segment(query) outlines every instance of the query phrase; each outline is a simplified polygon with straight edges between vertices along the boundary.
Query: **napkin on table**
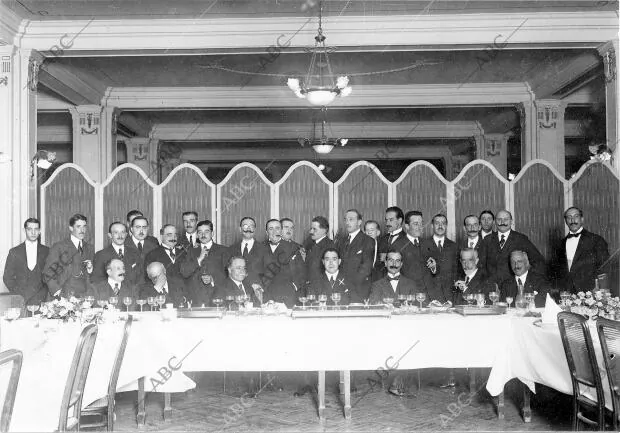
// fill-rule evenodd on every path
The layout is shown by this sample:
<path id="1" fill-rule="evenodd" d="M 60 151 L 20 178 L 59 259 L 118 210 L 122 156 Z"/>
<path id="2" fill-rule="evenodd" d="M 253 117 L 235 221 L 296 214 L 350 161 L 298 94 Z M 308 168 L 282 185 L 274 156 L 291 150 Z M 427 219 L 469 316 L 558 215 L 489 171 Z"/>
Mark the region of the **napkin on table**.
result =
<path id="1" fill-rule="evenodd" d="M 557 314 L 562 311 L 562 310 L 551 297 L 549 294 L 547 294 L 545 306 L 544 310 L 542 314 L 542 324 L 557 324 Z"/>

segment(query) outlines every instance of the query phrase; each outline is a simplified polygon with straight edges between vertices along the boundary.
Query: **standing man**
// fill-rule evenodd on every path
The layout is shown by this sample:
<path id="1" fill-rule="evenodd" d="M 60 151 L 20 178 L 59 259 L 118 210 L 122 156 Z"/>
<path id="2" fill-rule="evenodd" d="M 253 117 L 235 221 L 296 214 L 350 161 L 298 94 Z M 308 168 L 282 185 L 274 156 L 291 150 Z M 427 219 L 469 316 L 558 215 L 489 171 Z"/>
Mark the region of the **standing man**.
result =
<path id="1" fill-rule="evenodd" d="M 312 243 L 306 254 L 306 280 L 309 282 L 320 277 L 323 271 L 322 266 L 322 262 L 323 254 L 327 248 L 335 248 L 335 244 L 327 235 L 329 228 L 329 224 L 326 218 L 322 216 L 317 216 L 312 219 L 310 232 Z"/>
<path id="2" fill-rule="evenodd" d="M 252 217 L 243 217 L 240 222 L 240 231 L 242 235 L 242 240 L 231 245 L 228 253 L 229 257 L 238 256 L 244 258 L 247 275 L 245 283 L 251 287 L 254 291 L 259 291 L 263 292 L 267 290 L 265 278 L 265 272 L 270 261 L 270 257 L 268 248 L 255 240 L 256 222 Z"/>
<path id="3" fill-rule="evenodd" d="M 479 217 L 479 221 L 481 226 L 481 230 L 480 235 L 483 239 L 492 234 L 494 231 L 495 216 L 491 210 L 483 210 Z"/>
<path id="4" fill-rule="evenodd" d="M 344 223 L 348 237 L 342 237 L 337 244 L 339 255 L 342 260 L 342 271 L 348 281 L 354 285 L 358 298 L 363 300 L 369 297 L 371 286 L 371 275 L 373 267 L 374 249 L 374 241 L 360 230 L 362 222 L 362 215 L 355 209 L 350 209 L 345 212 Z"/>
<path id="5" fill-rule="evenodd" d="M 374 249 L 373 264 L 373 268 L 371 276 L 371 281 L 373 282 L 378 280 L 382 278 L 384 269 L 384 263 L 379 260 L 379 253 L 378 242 L 381 234 L 378 221 L 370 220 L 364 224 L 364 233 L 373 239 L 375 244 Z"/>
<path id="6" fill-rule="evenodd" d="M 185 260 L 186 256 L 185 250 L 177 247 L 177 236 L 176 227 L 171 224 L 165 224 L 160 231 L 161 237 L 161 245 L 155 248 L 146 255 L 145 260 L 145 264 L 147 267 L 150 263 L 157 262 L 161 263 L 166 269 L 166 273 L 169 277 L 173 277 L 181 279 L 180 267 L 180 263 Z"/>
<path id="7" fill-rule="evenodd" d="M 402 227 L 404 220 L 404 212 L 398 207 L 394 206 L 386 209 L 385 214 L 385 219 L 386 233 L 379 239 L 379 252 L 381 262 L 385 262 L 386 254 L 389 249 L 398 249 L 404 245 L 406 240 L 406 234 Z"/>
<path id="8" fill-rule="evenodd" d="M 87 294 L 94 296 L 95 300 L 106 300 L 114 296 L 119 298 L 119 305 L 122 305 L 123 297 L 132 297 L 132 309 L 135 310 L 135 302 L 138 297 L 137 287 L 127 281 L 125 273 L 125 264 L 120 258 L 112 258 L 104 264 L 107 278 L 94 283 L 90 285 Z M 124 225 L 120 223 L 123 227 Z"/>
<path id="9" fill-rule="evenodd" d="M 293 240 L 294 236 L 294 222 L 289 218 L 284 218 L 280 219 L 280 223 L 282 228 L 282 238 L 284 241 L 293 243 L 299 250 L 302 246 Z"/>
<path id="10" fill-rule="evenodd" d="M 510 265 L 510 255 L 512 251 L 518 250 L 526 252 L 531 266 L 531 271 L 540 275 L 545 275 L 545 261 L 542 255 L 525 234 L 510 229 L 513 222 L 511 213 L 506 210 L 502 210 L 498 212 L 496 220 L 497 232 L 484 238 L 480 251 L 481 266 L 484 266 L 487 274 L 491 282 L 498 283 L 511 277 L 512 273 Z"/>
<path id="11" fill-rule="evenodd" d="M 180 266 L 180 271 L 183 278 L 185 278 L 188 291 L 194 301 L 199 307 L 203 304 L 206 306 L 211 306 L 215 288 L 224 283 L 225 277 L 225 265 L 227 258 L 228 248 L 213 241 L 214 226 L 212 222 L 208 220 L 204 220 L 197 223 L 196 235 L 199 243 L 196 247 L 190 248 Z"/>
<path id="12" fill-rule="evenodd" d="M 72 295 L 81 296 L 85 294 L 88 288 L 90 275 L 93 271 L 94 249 L 93 245 L 84 240 L 87 230 L 87 218 L 80 214 L 74 214 L 69 220 L 69 227 L 70 237 L 56 243 L 52 246 L 46 259 L 43 277 L 47 283 L 50 294 L 54 296 L 70 297 Z"/>
<path id="13" fill-rule="evenodd" d="M 197 230 L 198 216 L 197 212 L 193 211 L 182 212 L 182 217 L 184 229 L 184 233 L 179 237 L 178 242 L 179 246 L 184 248 L 193 248 L 199 244 L 196 231 Z"/>
<path id="14" fill-rule="evenodd" d="M 109 228 L 108 237 L 111 241 L 109 246 L 97 252 L 94 257 L 94 269 L 90 280 L 94 283 L 107 280 L 108 276 L 106 265 L 111 259 L 120 259 L 124 264 L 124 279 L 128 284 L 135 285 L 142 282 L 144 270 L 142 266 L 142 260 L 137 249 L 125 247 L 125 241 L 127 236 L 126 227 L 122 222 L 117 221 L 110 224 Z"/>
<path id="15" fill-rule="evenodd" d="M 24 228 L 26 239 L 24 242 L 10 249 L 7 258 L 4 269 L 3 280 L 10 293 L 20 295 L 24 298 L 25 305 L 38 305 L 46 300 L 48 291 L 43 279 L 42 273 L 49 251 L 48 247 L 40 243 L 40 223 L 38 219 L 34 218 L 28 218 L 24 223 Z"/>
<path id="16" fill-rule="evenodd" d="M 464 220 L 464 224 L 463 228 L 467 237 L 461 241 L 459 247 L 460 250 L 467 248 L 472 248 L 478 251 L 480 249 L 482 241 L 482 237 L 480 233 L 480 225 L 478 217 L 474 215 L 467 215 Z"/>
<path id="17" fill-rule="evenodd" d="M 124 244 L 128 248 L 132 248 L 137 250 L 143 262 L 148 253 L 159 246 L 159 243 L 156 238 L 148 235 L 149 222 L 147 218 L 142 216 L 136 216 L 131 218 L 130 229 L 130 236 L 126 237 Z"/>
<path id="18" fill-rule="evenodd" d="M 408 278 L 414 280 L 418 286 L 423 287 L 427 290 L 431 285 L 431 276 L 437 272 L 437 264 L 434 258 L 429 255 L 427 250 L 422 247 L 423 240 L 422 235 L 424 226 L 423 215 L 420 211 L 409 211 L 405 216 L 405 223 L 407 242 L 399 249 L 402 254 L 403 264 L 401 269 L 401 273 Z"/>
<path id="19" fill-rule="evenodd" d="M 569 207 L 564 214 L 564 220 L 569 229 L 569 233 L 562 241 L 556 253 L 557 257 L 555 276 L 558 287 L 573 293 L 590 290 L 595 287 L 595 280 L 600 272 L 603 265 L 609 259 L 608 244 L 602 237 L 583 228 L 584 219 L 582 210 L 576 207 Z"/>
<path id="20" fill-rule="evenodd" d="M 136 217 L 143 217 L 147 220 L 147 224 L 146 231 L 144 235 L 144 240 L 148 239 L 150 243 L 154 243 L 155 245 L 159 245 L 159 242 L 155 236 L 148 235 L 148 221 L 141 211 L 137 210 L 133 210 L 128 212 L 126 217 L 127 223 L 127 231 L 131 233 L 131 229 L 133 221 Z"/>
<path id="21" fill-rule="evenodd" d="M 422 246 L 428 256 L 435 258 L 437 264 L 436 269 L 436 273 L 432 275 L 431 281 L 431 285 L 428 290 L 430 300 L 437 300 L 443 303 L 448 301 L 452 302 L 452 290 L 454 282 L 457 278 L 457 269 L 458 251 L 456 243 L 446 237 L 446 231 L 448 222 L 446 216 L 442 214 L 437 214 L 432 218 L 433 233 L 433 237 L 424 241 Z"/>

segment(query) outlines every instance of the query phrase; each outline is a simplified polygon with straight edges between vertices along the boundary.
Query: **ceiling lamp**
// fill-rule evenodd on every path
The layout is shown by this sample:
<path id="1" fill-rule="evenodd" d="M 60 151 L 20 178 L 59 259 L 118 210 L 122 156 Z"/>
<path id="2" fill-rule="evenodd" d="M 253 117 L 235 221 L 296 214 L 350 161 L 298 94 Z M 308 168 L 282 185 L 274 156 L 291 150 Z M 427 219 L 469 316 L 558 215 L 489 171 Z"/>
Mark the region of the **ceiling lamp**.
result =
<path id="1" fill-rule="evenodd" d="M 299 137 L 298 141 L 302 147 L 310 145 L 317 154 L 329 154 L 335 146 L 339 146 L 343 147 L 348 143 L 348 139 L 341 138 L 335 139 L 328 138 L 325 132 L 326 122 L 327 124 L 326 108 L 322 107 L 318 116 L 317 115 L 313 116 L 313 126 L 311 136 L 311 138 L 307 138 Z M 317 125 L 320 124 L 320 135 L 317 134 L 318 130 Z"/>
<path id="2" fill-rule="evenodd" d="M 326 37 L 323 33 L 322 24 L 322 0 L 319 3 L 319 24 L 314 47 L 307 50 L 312 53 L 308 72 L 304 81 L 302 82 L 297 78 L 289 78 L 287 82 L 288 87 L 294 92 L 297 97 L 307 99 L 310 104 L 317 106 L 325 106 L 330 104 L 337 96 L 346 97 L 351 93 L 352 89 L 349 85 L 349 78 L 346 76 L 339 76 L 335 82 L 328 56 L 328 51 L 333 51 L 333 48 L 326 47 L 325 43 Z M 324 69 L 327 69 L 326 74 Z"/>

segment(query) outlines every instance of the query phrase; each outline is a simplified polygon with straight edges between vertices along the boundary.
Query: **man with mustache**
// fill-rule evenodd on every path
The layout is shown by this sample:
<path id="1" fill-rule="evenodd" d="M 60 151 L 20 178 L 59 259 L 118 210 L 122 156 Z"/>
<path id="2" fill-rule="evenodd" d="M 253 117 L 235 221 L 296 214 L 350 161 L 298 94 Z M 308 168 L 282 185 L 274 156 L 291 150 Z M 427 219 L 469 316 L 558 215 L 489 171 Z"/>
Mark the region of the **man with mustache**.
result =
<path id="1" fill-rule="evenodd" d="M 247 275 L 245 283 L 254 291 L 258 291 L 262 293 L 268 289 L 265 278 L 265 273 L 270 260 L 269 249 L 264 245 L 255 240 L 256 222 L 252 217 L 243 217 L 240 221 L 240 231 L 242 235 L 242 240 L 235 243 L 229 247 L 228 257 L 238 256 L 244 258 Z"/>
<path id="2" fill-rule="evenodd" d="M 474 215 L 469 215 L 464 218 L 464 224 L 463 228 L 466 235 L 466 238 L 462 240 L 459 245 L 459 250 L 467 248 L 472 248 L 478 251 L 480 249 L 482 241 L 482 237 L 480 233 L 480 225 L 478 217 Z"/>
<path id="3" fill-rule="evenodd" d="M 142 217 L 146 219 L 146 227 L 144 231 L 141 241 L 148 240 L 148 243 L 157 246 L 159 243 L 156 237 L 148 235 L 148 221 L 141 211 L 137 210 L 132 210 L 127 213 L 126 219 L 128 224 L 126 224 L 128 233 L 132 233 L 133 221 L 136 217 Z"/>
<path id="4" fill-rule="evenodd" d="M 129 227 L 129 236 L 127 236 L 124 243 L 127 248 L 132 248 L 137 250 L 143 262 L 147 254 L 158 246 L 159 242 L 155 237 L 148 235 L 149 223 L 148 219 L 141 215 L 137 215 L 130 218 L 131 220 Z"/>
<path id="5" fill-rule="evenodd" d="M 122 306 L 122 301 L 124 297 L 131 297 L 133 301 L 131 308 L 133 311 L 138 294 L 135 285 L 129 283 L 126 279 L 124 262 L 118 258 L 113 258 L 104 264 L 107 278 L 94 283 L 90 285 L 87 295 L 91 295 L 97 300 L 106 300 L 114 296 L 119 298 L 119 306 Z"/>
<path id="6" fill-rule="evenodd" d="M 483 210 L 479 216 L 479 220 L 481 227 L 480 235 L 483 239 L 492 234 L 494 231 L 495 216 L 491 210 Z"/>
<path id="7" fill-rule="evenodd" d="M 111 241 L 109 246 L 97 252 L 94 257 L 94 269 L 90 280 L 94 283 L 104 281 L 108 278 L 106 264 L 111 260 L 117 258 L 124 262 L 125 268 L 125 280 L 132 285 L 140 284 L 143 280 L 143 273 L 142 260 L 139 253 L 136 249 L 125 247 L 125 242 L 127 235 L 126 227 L 122 222 L 117 221 L 110 224 L 109 229 L 108 237 Z"/>
<path id="8" fill-rule="evenodd" d="M 197 212 L 193 211 L 182 212 L 182 219 L 183 223 L 184 231 L 183 235 L 179 237 L 178 242 L 179 246 L 186 248 L 193 248 L 199 244 L 197 235 L 196 230 L 197 230 L 198 216 Z"/>
<path id="9" fill-rule="evenodd" d="M 405 224 L 407 240 L 403 246 L 398 249 L 402 255 L 403 264 L 401 270 L 402 274 L 408 278 L 414 280 L 418 286 L 426 288 L 430 287 L 432 283 L 431 278 L 437 271 L 437 265 L 436 261 L 429 253 L 431 247 L 426 240 L 422 238 L 424 226 L 423 215 L 420 211 L 413 211 L 408 211 L 405 217 Z"/>
<path id="10" fill-rule="evenodd" d="M 375 304 L 382 303 L 384 298 L 391 298 L 397 300 L 400 295 L 414 295 L 419 292 L 426 292 L 425 287 L 420 286 L 410 279 L 400 274 L 402 263 L 402 254 L 398 251 L 390 250 L 387 252 L 386 263 L 387 275 L 373 283 L 370 296 L 370 303 Z"/>
<path id="11" fill-rule="evenodd" d="M 511 229 L 513 220 L 511 213 L 506 210 L 501 210 L 497 215 L 496 220 L 497 232 L 483 239 L 482 245 L 480 251 L 480 257 L 481 267 L 484 267 L 491 283 L 498 283 L 513 276 L 510 266 L 510 255 L 513 251 L 518 250 L 526 252 L 531 266 L 531 271 L 542 276 L 546 273 L 546 267 L 544 258 L 538 250 L 532 243 L 525 234 L 516 231 Z"/>
<path id="12" fill-rule="evenodd" d="M 602 237 L 583 228 L 584 218 L 582 210 L 576 207 L 569 207 L 564 214 L 564 220 L 569 229 L 569 233 L 561 242 L 556 251 L 557 258 L 554 271 L 554 275 L 557 287 L 575 293 L 582 291 L 592 290 L 595 286 L 595 280 L 598 274 L 605 272 L 602 268 L 609 258 L 608 245 Z"/>
<path id="13" fill-rule="evenodd" d="M 510 256 L 511 268 L 514 275 L 504 280 L 500 284 L 500 298 L 504 303 L 507 296 L 513 297 L 516 303 L 518 294 L 532 293 L 536 292 L 534 300 L 536 307 L 544 307 L 546 302 L 546 295 L 551 292 L 551 288 L 545 278 L 539 275 L 529 272 L 530 266 L 527 253 L 519 250 L 513 250 Z"/>
<path id="14" fill-rule="evenodd" d="M 145 264 L 148 268 L 149 263 L 157 262 L 162 263 L 166 269 L 166 272 L 169 277 L 182 278 L 180 271 L 180 263 L 186 259 L 186 250 L 177 247 L 177 234 L 176 227 L 171 224 L 165 224 L 160 231 L 161 237 L 161 245 L 157 247 L 147 254 L 145 258 Z"/>
<path id="15" fill-rule="evenodd" d="M 448 221 L 446 216 L 442 214 L 437 214 L 432 218 L 433 233 L 433 237 L 425 240 L 422 244 L 425 254 L 435 259 L 437 272 L 431 276 L 430 284 L 427 288 L 429 301 L 436 300 L 442 303 L 452 302 L 452 290 L 454 282 L 457 277 L 457 265 L 458 251 L 456 243 L 446 237 L 446 233 Z"/>
<path id="16" fill-rule="evenodd" d="M 405 244 L 406 238 L 406 234 L 402 227 L 404 219 L 404 212 L 398 207 L 394 206 L 386 209 L 385 214 L 385 221 L 386 233 L 378 239 L 379 247 L 379 260 L 383 263 L 385 263 L 386 255 L 387 251 L 391 249 L 400 249 Z"/>
<path id="17" fill-rule="evenodd" d="M 310 231 L 311 241 L 312 241 L 306 255 L 306 279 L 308 283 L 313 280 L 320 277 L 322 272 L 322 260 L 324 252 L 328 248 L 334 248 L 335 246 L 334 242 L 327 236 L 329 229 L 329 224 L 326 218 L 322 216 L 317 216 L 312 219 Z"/>

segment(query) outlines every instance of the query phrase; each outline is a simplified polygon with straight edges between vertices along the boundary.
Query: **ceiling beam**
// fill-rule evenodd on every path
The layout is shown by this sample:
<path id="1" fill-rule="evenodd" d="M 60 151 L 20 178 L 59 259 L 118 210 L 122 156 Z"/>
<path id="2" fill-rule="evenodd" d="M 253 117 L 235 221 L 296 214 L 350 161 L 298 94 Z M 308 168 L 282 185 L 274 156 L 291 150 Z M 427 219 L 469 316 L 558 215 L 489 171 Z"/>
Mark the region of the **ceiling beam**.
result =
<path id="1" fill-rule="evenodd" d="M 102 97 L 106 89 L 103 84 L 94 79 L 86 81 L 71 72 L 67 67 L 54 63 L 43 63 L 39 71 L 39 83 L 43 85 L 63 98 L 75 105 L 100 105 Z"/>

